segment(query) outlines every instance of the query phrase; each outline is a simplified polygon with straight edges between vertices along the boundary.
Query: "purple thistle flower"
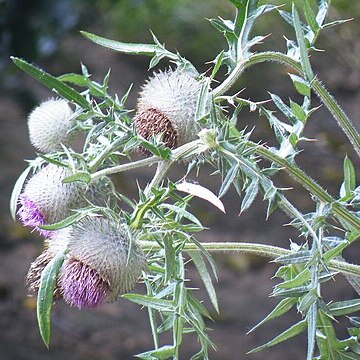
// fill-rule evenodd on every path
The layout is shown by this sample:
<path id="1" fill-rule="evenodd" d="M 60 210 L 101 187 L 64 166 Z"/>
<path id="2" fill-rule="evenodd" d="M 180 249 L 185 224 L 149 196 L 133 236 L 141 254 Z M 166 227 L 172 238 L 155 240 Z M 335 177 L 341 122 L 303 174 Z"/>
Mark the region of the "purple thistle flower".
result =
<path id="1" fill-rule="evenodd" d="M 52 164 L 48 164 L 30 178 L 25 185 L 22 193 L 19 197 L 19 201 L 20 207 L 18 211 L 18 215 L 25 226 L 30 226 L 36 229 L 44 236 L 49 237 L 51 232 L 39 229 L 39 225 L 55 223 L 64 219 L 70 215 L 70 210 L 85 205 L 84 195 L 86 190 L 84 185 L 77 183 L 72 183 L 66 184 L 62 183 L 63 179 L 72 173 L 69 169 Z"/>
<path id="2" fill-rule="evenodd" d="M 45 237 L 50 237 L 52 232 L 45 230 L 41 229 L 37 226 L 45 224 L 45 218 L 44 214 L 40 211 L 34 202 L 29 199 L 26 195 L 22 194 L 19 197 L 19 202 L 20 206 L 17 212 L 22 223 L 25 226 L 33 227 L 35 231 L 35 229 L 42 235 Z"/>
<path id="3" fill-rule="evenodd" d="M 42 273 L 44 269 L 53 258 L 59 253 L 63 253 L 66 251 L 68 243 L 67 243 L 70 227 L 62 229 L 52 232 L 52 236 L 51 239 L 45 239 L 45 248 L 41 254 L 32 262 L 25 278 L 25 282 L 27 286 L 29 295 L 32 296 L 37 294 L 40 286 L 40 281 Z M 61 291 L 57 283 L 54 292 L 54 300 L 59 300 L 62 296 Z"/>
<path id="4" fill-rule="evenodd" d="M 62 271 L 59 283 L 64 300 L 71 306 L 75 306 L 80 309 L 85 308 L 94 308 L 100 306 L 105 300 L 109 292 L 109 284 L 104 280 L 100 276 L 97 272 L 89 266 L 74 258 L 70 258 L 65 263 Z"/>
<path id="5" fill-rule="evenodd" d="M 130 291 L 135 285 L 146 265 L 146 259 L 141 247 L 135 239 L 131 240 L 129 231 L 124 224 L 119 224 L 109 219 L 101 217 L 89 217 L 71 226 L 65 240 L 68 252 L 68 258 L 64 264 L 60 273 L 58 283 L 64 300 L 72 306 L 80 308 L 91 308 L 99 306 L 106 300 L 110 302 L 116 300 L 120 294 Z"/>

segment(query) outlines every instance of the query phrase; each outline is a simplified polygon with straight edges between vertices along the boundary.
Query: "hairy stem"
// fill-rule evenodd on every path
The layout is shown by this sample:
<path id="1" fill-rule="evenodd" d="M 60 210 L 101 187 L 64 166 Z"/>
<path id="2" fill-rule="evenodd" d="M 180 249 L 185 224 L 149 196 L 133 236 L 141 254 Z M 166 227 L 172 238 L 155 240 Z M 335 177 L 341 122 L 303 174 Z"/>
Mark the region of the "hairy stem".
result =
<path id="1" fill-rule="evenodd" d="M 268 52 L 264 52 L 251 55 L 246 61 L 239 62 L 238 64 L 224 82 L 214 89 L 213 93 L 215 97 L 223 94 L 229 90 L 234 85 L 245 70 L 253 65 L 264 62 L 275 62 L 287 65 L 292 68 L 302 76 L 304 75 L 300 63 L 299 63 L 285 54 L 270 51 Z M 310 84 L 311 87 L 328 109 L 336 120 L 341 128 L 349 139 L 358 155 L 360 156 L 360 135 L 341 107 L 337 103 L 333 96 L 329 93 L 319 80 L 315 78 Z"/>
<path id="2" fill-rule="evenodd" d="M 134 162 L 127 163 L 104 169 L 96 172 L 91 175 L 92 180 L 102 176 L 109 175 L 126 171 L 141 167 L 148 166 L 161 161 L 162 159 L 157 156 L 153 156 L 148 158 L 139 160 Z"/>
<path id="3" fill-rule="evenodd" d="M 335 199 L 330 195 L 319 185 L 313 180 L 305 173 L 299 168 L 295 165 L 290 163 L 286 160 L 276 155 L 271 151 L 267 149 L 263 146 L 248 141 L 246 146 L 255 148 L 256 153 L 262 157 L 275 163 L 280 166 L 305 188 L 312 194 L 316 196 L 320 200 L 325 203 L 331 204 L 332 208 L 332 212 L 340 219 L 346 222 L 360 232 L 360 219 L 350 212 L 345 208 L 335 201 Z"/>
<path id="4" fill-rule="evenodd" d="M 141 167 L 148 166 L 163 161 L 162 157 L 155 156 L 151 156 L 151 157 L 132 162 L 119 165 L 101 170 L 96 172 L 91 175 L 92 180 L 102 176 L 109 175 L 126 171 Z M 178 148 L 173 151 L 171 162 L 176 161 L 183 157 L 186 157 L 187 154 L 194 150 L 199 149 L 199 151 L 203 151 L 202 146 L 205 144 L 200 140 L 195 140 L 186 144 L 185 144 Z"/>
<path id="5" fill-rule="evenodd" d="M 268 257 L 272 259 L 275 259 L 281 256 L 289 255 L 293 253 L 292 251 L 280 247 L 254 243 L 232 242 L 216 242 L 206 243 L 202 242 L 201 244 L 204 249 L 210 252 L 239 252 L 260 255 L 258 256 Z M 360 276 L 360 266 L 342 261 L 332 260 L 327 264 L 329 269 L 351 275 Z M 158 243 L 154 241 L 141 241 L 140 244 L 144 251 L 156 251 L 162 249 L 162 246 Z M 201 251 L 197 245 L 193 243 L 186 243 L 183 249 L 185 251 Z"/>

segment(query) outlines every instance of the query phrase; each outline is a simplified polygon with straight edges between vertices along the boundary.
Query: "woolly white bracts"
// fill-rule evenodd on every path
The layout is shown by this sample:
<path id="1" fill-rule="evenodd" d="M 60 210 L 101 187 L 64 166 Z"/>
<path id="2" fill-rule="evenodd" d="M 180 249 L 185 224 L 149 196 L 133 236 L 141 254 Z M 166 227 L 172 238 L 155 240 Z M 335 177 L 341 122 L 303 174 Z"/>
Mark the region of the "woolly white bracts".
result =
<path id="1" fill-rule="evenodd" d="M 67 145 L 72 140 L 72 136 L 69 132 L 73 125 L 73 112 L 68 103 L 68 102 L 62 99 L 51 99 L 42 103 L 31 112 L 28 118 L 28 127 L 30 140 L 33 146 L 42 152 L 47 153 L 61 149 L 61 144 Z"/>
<path id="2" fill-rule="evenodd" d="M 84 202 L 85 185 L 78 182 L 70 183 L 62 183 L 62 180 L 72 174 L 69 169 L 52 164 L 48 164 L 37 173 L 30 178 L 27 182 L 22 193 L 19 198 L 20 207 L 18 211 L 18 215 L 25 226 L 30 226 L 35 228 L 41 233 L 46 236 L 50 235 L 49 231 L 45 231 L 38 228 L 39 225 L 55 223 L 64 219 L 70 215 L 70 210 L 81 207 Z"/>
<path id="3" fill-rule="evenodd" d="M 71 227 L 68 238 L 68 254 L 60 273 L 58 282 L 63 298 L 70 305 L 80 308 L 90 308 L 100 306 L 105 300 L 114 302 L 120 294 L 130 291 L 135 285 L 146 265 L 145 256 L 137 242 L 130 239 L 127 227 L 102 217 L 90 217 Z"/>
<path id="4" fill-rule="evenodd" d="M 143 87 L 137 104 L 136 125 L 136 130 L 139 135 L 146 139 L 158 134 L 162 134 L 162 139 L 168 147 L 173 148 L 181 145 L 195 139 L 200 127 L 195 118 L 198 97 L 201 89 L 201 83 L 186 72 L 178 70 L 169 70 L 164 72 L 154 73 L 153 77 L 149 79 Z"/>

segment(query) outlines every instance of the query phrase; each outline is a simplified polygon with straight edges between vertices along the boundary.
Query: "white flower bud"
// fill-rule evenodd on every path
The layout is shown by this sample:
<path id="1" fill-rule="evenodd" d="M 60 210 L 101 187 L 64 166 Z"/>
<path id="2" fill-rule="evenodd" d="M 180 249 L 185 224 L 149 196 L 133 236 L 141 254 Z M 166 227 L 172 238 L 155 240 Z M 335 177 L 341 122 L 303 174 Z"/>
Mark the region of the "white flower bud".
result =
<path id="1" fill-rule="evenodd" d="M 69 210 L 78 208 L 85 204 L 84 200 L 85 184 L 77 182 L 71 183 L 62 183 L 62 180 L 72 173 L 69 169 L 52 164 L 48 164 L 37 173 L 30 178 L 26 184 L 22 193 L 19 198 L 20 207 L 18 211 L 19 216 L 24 225 L 36 228 L 45 236 L 50 236 L 49 232 L 37 228 L 39 225 L 55 223 L 63 220 L 71 214 Z"/>
<path id="2" fill-rule="evenodd" d="M 156 73 L 147 82 L 143 87 L 138 101 L 136 119 L 136 127 L 137 133 L 146 139 L 157 134 L 162 134 L 162 139 L 168 147 L 173 148 L 181 145 L 195 139 L 200 128 L 200 124 L 196 122 L 195 117 L 198 97 L 201 89 L 201 83 L 195 79 L 189 74 L 183 71 L 177 70 L 167 70 L 169 71 Z"/>
<path id="3" fill-rule="evenodd" d="M 28 118 L 28 125 L 30 140 L 33 146 L 44 153 L 52 152 L 61 149 L 60 144 L 68 145 L 72 138 L 72 136 L 69 132 L 73 125 L 73 112 L 68 103 L 68 102 L 62 99 L 51 99 L 42 103 L 31 112 Z"/>

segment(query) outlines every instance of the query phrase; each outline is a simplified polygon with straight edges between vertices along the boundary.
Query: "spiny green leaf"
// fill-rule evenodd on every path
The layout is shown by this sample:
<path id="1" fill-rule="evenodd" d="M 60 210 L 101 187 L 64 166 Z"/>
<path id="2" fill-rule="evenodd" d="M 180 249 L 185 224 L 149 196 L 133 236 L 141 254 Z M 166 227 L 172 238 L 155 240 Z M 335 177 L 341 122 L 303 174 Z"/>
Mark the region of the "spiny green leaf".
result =
<path id="1" fill-rule="evenodd" d="M 30 164 L 23 172 L 16 181 L 13 189 L 11 194 L 10 203 L 10 212 L 13 219 L 16 220 L 16 211 L 18 203 L 18 199 L 22 189 L 25 181 L 32 167 Z"/>
<path id="2" fill-rule="evenodd" d="M 303 332 L 307 327 L 307 322 L 306 320 L 302 320 L 289 328 L 279 335 L 272 340 L 263 345 L 256 348 L 247 353 L 249 354 L 254 353 L 269 347 L 275 346 L 275 345 L 287 340 Z"/>
<path id="3" fill-rule="evenodd" d="M 319 29 L 319 26 L 317 22 L 316 21 L 316 17 L 313 10 L 311 6 L 310 0 L 304 0 L 304 11 L 305 17 L 312 31 L 313 31 L 315 35 Z"/>
<path id="4" fill-rule="evenodd" d="M 208 319 L 213 320 L 209 312 L 206 308 L 193 294 L 189 289 L 187 292 L 187 296 L 189 304 L 191 304 L 197 312 L 203 316 L 207 317 Z"/>
<path id="5" fill-rule="evenodd" d="M 50 337 L 50 321 L 51 307 L 53 302 L 54 290 L 55 289 L 57 276 L 59 272 L 65 257 L 64 253 L 60 253 L 55 256 L 45 267 L 41 274 L 39 290 L 37 300 L 37 316 L 38 324 L 41 336 L 46 346 L 49 347 Z"/>
<path id="6" fill-rule="evenodd" d="M 247 210 L 251 205 L 254 201 L 258 193 L 259 189 L 259 183 L 258 179 L 253 179 L 248 187 L 247 187 L 245 191 L 245 195 L 242 201 L 240 212 L 240 214 Z"/>
<path id="7" fill-rule="evenodd" d="M 293 123 L 297 122 L 296 121 L 296 119 L 293 114 L 290 108 L 284 103 L 280 97 L 274 94 L 270 93 L 269 93 L 274 103 L 281 112 Z"/>
<path id="8" fill-rule="evenodd" d="M 164 244 L 165 254 L 165 279 L 164 281 L 166 282 L 174 276 L 175 272 L 175 250 L 173 246 L 173 239 L 167 236 L 164 236 L 163 240 Z"/>
<path id="9" fill-rule="evenodd" d="M 89 184 L 91 181 L 91 176 L 88 172 L 80 171 L 78 172 L 68 176 L 62 180 L 62 183 L 68 183 L 79 182 L 83 182 Z"/>
<path id="10" fill-rule="evenodd" d="M 174 311 L 174 307 L 172 301 L 168 300 L 160 299 L 158 299 L 154 297 L 146 295 L 134 294 L 127 293 L 127 294 L 122 295 L 122 297 L 133 302 L 143 306 L 152 308 L 161 311 Z"/>
<path id="11" fill-rule="evenodd" d="M 278 288 L 291 288 L 299 286 L 310 280 L 310 278 L 311 274 L 309 269 L 307 268 L 306 268 L 293 278 L 287 281 L 285 281 L 277 285 Z"/>
<path id="12" fill-rule="evenodd" d="M 88 85 L 90 82 L 89 78 L 85 76 L 79 74 L 73 73 L 68 73 L 70 74 L 65 74 L 57 77 L 58 80 L 76 85 L 83 87 L 88 86 Z"/>
<path id="13" fill-rule="evenodd" d="M 76 214 L 71 215 L 65 219 L 56 223 L 47 225 L 41 225 L 38 227 L 44 230 L 48 230 L 51 231 L 61 229 L 69 226 L 81 219 L 81 218 L 85 216 L 85 214 L 81 212 L 74 213 Z"/>
<path id="14" fill-rule="evenodd" d="M 181 207 L 174 205 L 170 204 L 166 204 L 164 203 L 159 206 L 160 208 L 164 208 L 169 210 L 175 212 L 178 216 L 183 217 L 189 220 L 200 227 L 202 227 L 202 225 L 200 221 L 192 214 L 186 210 Z"/>
<path id="15" fill-rule="evenodd" d="M 290 100 L 290 105 L 293 115 L 299 120 L 304 123 L 306 122 L 307 116 L 307 115 L 304 109 L 298 104 L 297 103 Z"/>
<path id="16" fill-rule="evenodd" d="M 285 264 L 294 264 L 306 262 L 311 259 L 311 252 L 306 250 L 301 250 L 292 253 L 288 255 L 281 256 L 275 259 L 274 261 L 278 263 Z"/>
<path id="17" fill-rule="evenodd" d="M 90 106 L 88 102 L 82 95 L 72 88 L 55 77 L 49 74 L 35 66 L 28 63 L 24 60 L 15 57 L 11 57 L 14 64 L 24 71 L 37 80 L 42 84 L 53 91 L 54 91 L 64 98 L 70 101 L 75 103 L 81 107 L 86 109 L 90 109 Z"/>
<path id="18" fill-rule="evenodd" d="M 282 300 L 276 305 L 276 306 L 267 316 L 251 329 L 247 332 L 250 333 L 252 332 L 265 323 L 269 321 L 277 318 L 289 311 L 297 301 L 297 299 L 295 298 L 286 298 Z"/>
<path id="19" fill-rule="evenodd" d="M 210 94 L 209 90 L 210 90 L 210 78 L 206 78 L 201 80 L 201 86 L 198 97 L 197 101 L 195 117 L 195 120 L 198 121 L 205 117 L 209 110 L 208 107 Z"/>
<path id="20" fill-rule="evenodd" d="M 233 182 L 236 176 L 238 175 L 239 171 L 239 164 L 236 164 L 229 169 L 221 186 L 219 191 L 219 195 L 218 197 L 220 198 L 225 195 L 229 188 Z"/>
<path id="21" fill-rule="evenodd" d="M 154 44 L 142 44 L 126 43 L 108 39 L 83 31 L 81 31 L 81 34 L 95 43 L 109 49 L 117 51 L 125 54 L 138 55 L 155 56 L 158 46 Z"/>
<path id="22" fill-rule="evenodd" d="M 205 286 L 212 304 L 217 312 L 219 312 L 219 310 L 217 298 L 215 290 L 213 285 L 212 280 L 207 269 L 204 261 L 200 253 L 199 252 L 191 251 L 193 252 L 189 252 L 189 254 L 193 261 Z"/>
<path id="23" fill-rule="evenodd" d="M 170 358 L 174 356 L 175 354 L 175 347 L 170 345 L 166 345 L 157 349 L 149 351 L 139 354 L 135 355 L 135 357 L 145 360 L 165 360 Z"/>
<path id="24" fill-rule="evenodd" d="M 308 312 L 309 308 L 315 303 L 318 298 L 317 290 L 316 288 L 312 288 L 309 292 L 302 297 L 299 303 L 298 307 L 298 311 L 302 313 L 304 313 Z"/>
<path id="25" fill-rule="evenodd" d="M 296 89 L 299 94 L 307 97 L 310 98 L 311 94 L 311 88 L 308 82 L 301 77 L 293 74 L 289 74 L 290 77 Z"/>
<path id="26" fill-rule="evenodd" d="M 355 190 L 356 185 L 356 181 L 355 170 L 353 165 L 350 159 L 349 159 L 347 155 L 344 160 L 344 165 L 343 163 L 344 171 L 344 182 L 346 194 L 351 194 L 351 192 Z"/>
<path id="27" fill-rule="evenodd" d="M 352 313 L 360 310 L 360 299 L 352 299 L 350 300 L 335 302 L 329 305 L 328 308 L 330 312 L 333 316 L 338 316 L 350 314 Z"/>
<path id="28" fill-rule="evenodd" d="M 305 39 L 302 27 L 300 22 L 298 13 L 294 4 L 293 5 L 293 18 L 296 35 L 300 51 L 300 58 L 305 77 L 308 81 L 312 81 L 314 77 L 313 71 L 312 71 L 309 59 L 305 42 Z"/>

